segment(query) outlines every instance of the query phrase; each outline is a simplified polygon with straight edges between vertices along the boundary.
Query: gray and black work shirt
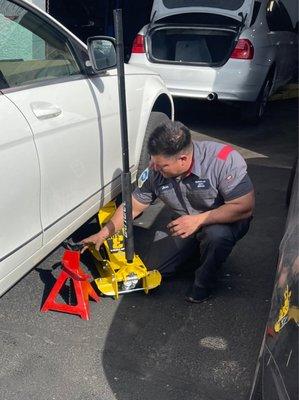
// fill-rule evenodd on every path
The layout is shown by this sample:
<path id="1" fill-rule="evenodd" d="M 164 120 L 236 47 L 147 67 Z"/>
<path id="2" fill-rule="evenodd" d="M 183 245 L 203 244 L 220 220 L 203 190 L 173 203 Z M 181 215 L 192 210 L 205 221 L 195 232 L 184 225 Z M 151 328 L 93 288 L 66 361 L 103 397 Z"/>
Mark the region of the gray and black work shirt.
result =
<path id="1" fill-rule="evenodd" d="M 230 146 L 215 142 L 209 141 L 193 141 L 194 148 L 193 159 L 189 174 L 183 178 L 165 178 L 160 172 L 150 169 L 146 169 L 141 175 L 138 181 L 138 186 L 133 193 L 134 198 L 141 203 L 146 204 L 150 204 L 158 197 L 177 214 L 182 215 L 189 214 L 191 215 L 217 208 L 226 202 L 245 195 L 253 190 L 253 186 L 247 172 L 247 166 L 245 161 L 241 155 Z"/>

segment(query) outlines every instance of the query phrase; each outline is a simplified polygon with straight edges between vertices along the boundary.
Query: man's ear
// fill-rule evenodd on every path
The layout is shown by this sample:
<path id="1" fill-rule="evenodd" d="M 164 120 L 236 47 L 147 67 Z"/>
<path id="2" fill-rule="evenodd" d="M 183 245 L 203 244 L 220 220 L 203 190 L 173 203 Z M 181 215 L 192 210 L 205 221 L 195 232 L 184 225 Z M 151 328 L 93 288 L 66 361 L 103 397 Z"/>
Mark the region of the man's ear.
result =
<path id="1" fill-rule="evenodd" d="M 154 160 L 153 162 L 152 158 L 150 158 L 148 166 L 149 169 L 153 169 L 154 165 Z"/>
<path id="2" fill-rule="evenodd" d="M 184 154 L 183 153 L 180 157 L 180 159 L 183 166 L 188 160 L 188 156 Z"/>

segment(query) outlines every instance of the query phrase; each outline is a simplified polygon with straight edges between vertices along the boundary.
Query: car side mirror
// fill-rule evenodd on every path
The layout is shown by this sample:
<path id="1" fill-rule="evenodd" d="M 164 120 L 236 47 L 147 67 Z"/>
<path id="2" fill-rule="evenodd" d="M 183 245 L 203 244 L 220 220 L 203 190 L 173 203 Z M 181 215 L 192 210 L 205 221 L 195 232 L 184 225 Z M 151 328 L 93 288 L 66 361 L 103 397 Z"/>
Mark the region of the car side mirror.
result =
<path id="1" fill-rule="evenodd" d="M 298 34 L 299 32 L 299 25 L 298 20 L 294 28 L 294 32 Z"/>
<path id="2" fill-rule="evenodd" d="M 116 65 L 116 55 L 115 42 L 114 38 L 102 36 L 96 36 L 90 37 L 87 40 L 88 51 L 89 57 L 92 67 L 95 72 L 102 72 L 115 67 Z"/>

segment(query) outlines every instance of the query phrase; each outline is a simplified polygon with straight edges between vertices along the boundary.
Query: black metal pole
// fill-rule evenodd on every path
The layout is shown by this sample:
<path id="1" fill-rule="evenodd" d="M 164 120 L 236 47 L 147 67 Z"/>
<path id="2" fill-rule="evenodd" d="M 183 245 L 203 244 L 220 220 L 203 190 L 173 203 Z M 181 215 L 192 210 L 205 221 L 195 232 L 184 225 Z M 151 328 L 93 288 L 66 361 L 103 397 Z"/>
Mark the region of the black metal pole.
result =
<path id="1" fill-rule="evenodd" d="M 124 61 L 123 29 L 122 24 L 122 9 L 117 9 L 113 11 L 116 43 L 116 54 L 118 78 L 119 101 L 120 117 L 121 134 L 122 152 L 122 162 L 123 166 L 122 179 L 122 190 L 123 210 L 124 226 L 125 248 L 126 259 L 128 263 L 132 263 L 134 256 L 134 246 L 133 227 L 132 208 L 131 185 L 131 174 L 129 168 L 129 152 L 128 141 L 127 120 L 127 116 L 125 88 Z"/>

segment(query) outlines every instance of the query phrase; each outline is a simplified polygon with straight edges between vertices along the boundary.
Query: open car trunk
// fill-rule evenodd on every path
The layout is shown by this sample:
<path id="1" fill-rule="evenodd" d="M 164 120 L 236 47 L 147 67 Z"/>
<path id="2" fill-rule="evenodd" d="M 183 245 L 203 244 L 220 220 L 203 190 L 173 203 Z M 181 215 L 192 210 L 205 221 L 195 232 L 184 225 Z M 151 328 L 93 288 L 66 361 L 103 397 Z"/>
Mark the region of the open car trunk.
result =
<path id="1" fill-rule="evenodd" d="M 184 14 L 184 23 L 180 22 L 179 16 L 165 18 L 150 28 L 147 36 L 148 52 L 151 62 L 161 63 L 190 64 L 196 64 L 216 66 L 221 66 L 227 61 L 234 47 L 240 31 L 241 24 L 236 21 L 229 18 L 223 17 L 202 15 L 194 16 L 194 14 L 188 19 Z"/>

